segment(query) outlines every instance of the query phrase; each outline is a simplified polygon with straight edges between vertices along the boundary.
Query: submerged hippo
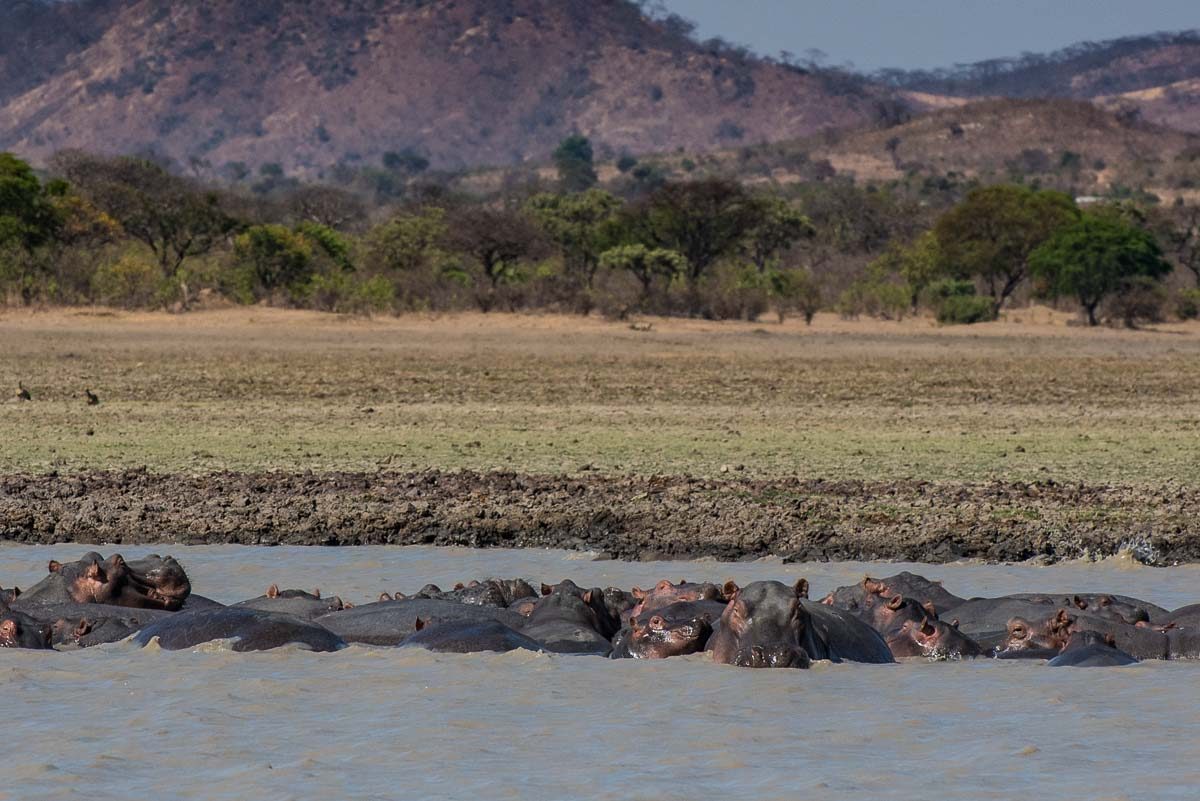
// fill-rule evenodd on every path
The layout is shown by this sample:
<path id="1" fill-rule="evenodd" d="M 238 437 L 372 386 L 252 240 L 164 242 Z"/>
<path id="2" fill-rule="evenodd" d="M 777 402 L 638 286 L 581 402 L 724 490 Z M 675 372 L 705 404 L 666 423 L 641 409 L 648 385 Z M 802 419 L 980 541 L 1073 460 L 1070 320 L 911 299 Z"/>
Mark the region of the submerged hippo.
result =
<path id="1" fill-rule="evenodd" d="M 51 632 L 48 626 L 19 611 L 0 603 L 0 648 L 47 649 L 51 647 Z"/>
<path id="2" fill-rule="evenodd" d="M 273 583 L 263 596 L 233 604 L 235 608 L 247 608 L 292 615 L 307 620 L 311 620 L 334 611 L 340 611 L 345 607 L 341 598 L 334 596 L 326 599 L 322 598 L 319 589 L 311 593 L 296 589 L 281 590 Z"/>
<path id="3" fill-rule="evenodd" d="M 1048 666 L 1089 667 L 1112 667 L 1136 664 L 1138 660 L 1118 648 L 1112 635 L 1104 635 L 1090 631 L 1079 631 L 1073 633 L 1061 653 L 1048 662 Z"/>
<path id="4" fill-rule="evenodd" d="M 522 627 L 522 633 L 539 642 L 545 650 L 558 653 L 584 654 L 606 656 L 612 651 L 610 637 L 617 632 L 614 622 L 610 620 L 602 598 L 596 595 L 602 591 L 585 590 L 577 592 L 559 587 L 540 599 Z"/>
<path id="5" fill-rule="evenodd" d="M 211 641 L 233 640 L 233 651 L 262 651 L 295 644 L 313 651 L 334 651 L 346 646 L 346 642 L 332 632 L 320 626 L 293 616 L 246 608 L 226 607 L 177 613 L 146 626 L 134 637 L 137 644 L 144 646 L 156 638 L 163 650 L 182 650 Z"/>
<path id="6" fill-rule="evenodd" d="M 181 566 L 173 558 L 154 555 L 128 563 L 119 553 L 106 558 L 91 551 L 77 562 L 67 563 L 51 561 L 48 566 L 49 576 L 20 596 L 22 602 L 55 603 L 61 602 L 94 603 L 134 608 L 148 608 L 175 611 L 181 608 L 190 593 L 190 583 Z"/>
<path id="7" fill-rule="evenodd" d="M 933 581 L 919 575 L 905 571 L 892 576 L 880 579 L 866 577 L 857 584 L 838 588 L 831 592 L 823 599 L 823 603 L 860 615 L 861 611 L 880 602 L 886 602 L 898 594 L 930 610 L 930 616 L 936 616 L 948 609 L 962 604 L 965 600 L 945 590 L 940 581 Z"/>
<path id="8" fill-rule="evenodd" d="M 416 622 L 419 617 L 426 624 L 465 620 L 477 621 L 497 620 L 514 629 L 523 629 L 526 618 L 505 608 L 467 604 L 451 601 L 415 598 L 402 600 L 382 601 L 326 614 L 313 621 L 334 632 L 347 642 L 389 646 L 398 645 L 407 637 L 416 631 Z"/>
<path id="9" fill-rule="evenodd" d="M 660 659 L 700 652 L 705 649 L 714 630 L 713 625 L 723 614 L 725 604 L 711 599 L 688 602 L 678 602 L 657 610 L 630 617 L 628 623 L 614 639 L 612 658 Z"/>
<path id="10" fill-rule="evenodd" d="M 1139 659 L 1168 659 L 1170 652 L 1169 636 L 1160 630 L 1118 622 L 1111 619 L 1088 616 L 1083 614 L 1073 615 L 1062 608 L 1050 615 L 1033 619 L 1016 617 L 1007 623 L 1007 634 L 998 651 L 1017 651 L 1029 649 L 1048 649 L 1061 651 L 1066 648 L 1072 636 L 1080 632 L 1093 632 L 1102 636 L 1112 636 L 1115 646 Z"/>
<path id="11" fill-rule="evenodd" d="M 428 626 L 418 618 L 415 624 L 416 631 L 401 642 L 400 647 L 417 646 L 436 652 L 449 653 L 506 652 L 519 649 L 538 651 L 543 650 L 539 643 L 496 620 L 456 620 Z"/>

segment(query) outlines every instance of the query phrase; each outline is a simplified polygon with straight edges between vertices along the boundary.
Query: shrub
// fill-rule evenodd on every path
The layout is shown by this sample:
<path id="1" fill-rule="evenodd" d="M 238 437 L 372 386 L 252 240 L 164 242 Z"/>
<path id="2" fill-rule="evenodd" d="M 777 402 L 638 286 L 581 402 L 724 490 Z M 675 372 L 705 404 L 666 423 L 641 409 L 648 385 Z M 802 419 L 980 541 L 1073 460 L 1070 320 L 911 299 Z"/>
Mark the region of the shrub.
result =
<path id="1" fill-rule="evenodd" d="M 1176 312 L 1181 319 L 1187 320 L 1200 318 L 1200 289 L 1190 289 L 1180 293 L 1176 300 Z"/>
<path id="2" fill-rule="evenodd" d="M 374 276 L 364 280 L 344 271 L 314 274 L 302 291 L 312 308 L 343 313 L 368 314 L 392 310 L 395 299 L 395 286 L 383 276 Z"/>
<path id="3" fill-rule="evenodd" d="M 930 301 L 934 306 L 938 306 L 944 301 L 953 297 L 967 297 L 976 295 L 976 287 L 972 281 L 953 279 L 943 279 L 930 284 L 926 291 Z"/>
<path id="4" fill-rule="evenodd" d="M 1159 323 L 1165 319 L 1165 308 L 1167 301 L 1167 292 L 1157 280 L 1149 276 L 1134 276 L 1125 280 L 1119 290 L 1108 303 L 1108 310 L 1111 318 L 1120 321 L 1128 328 L 1136 328 L 1139 323 Z"/>
<path id="5" fill-rule="evenodd" d="M 937 321 L 942 324 L 971 324 L 995 320 L 994 305 L 990 298 L 976 295 L 953 295 L 942 300 L 937 307 Z"/>

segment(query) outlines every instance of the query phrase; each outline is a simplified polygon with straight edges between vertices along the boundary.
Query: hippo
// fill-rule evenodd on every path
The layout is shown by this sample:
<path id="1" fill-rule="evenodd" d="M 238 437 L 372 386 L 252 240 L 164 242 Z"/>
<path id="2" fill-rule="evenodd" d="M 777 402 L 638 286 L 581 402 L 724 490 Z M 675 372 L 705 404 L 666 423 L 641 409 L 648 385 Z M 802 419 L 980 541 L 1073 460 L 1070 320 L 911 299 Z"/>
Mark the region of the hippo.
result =
<path id="1" fill-rule="evenodd" d="M 542 598 L 562 594 L 573 596 L 581 600 L 588 606 L 594 618 L 594 627 L 605 639 L 610 640 L 620 630 L 622 623 L 620 617 L 612 614 L 606 602 L 603 590 L 597 587 L 586 590 L 568 579 L 553 586 L 542 584 Z"/>
<path id="2" fill-rule="evenodd" d="M 0 586 L 0 604 L 10 604 L 18 599 L 22 594 L 20 589 L 16 587 L 5 589 Z"/>
<path id="3" fill-rule="evenodd" d="M 1131 624 L 1139 622 L 1166 621 L 1170 614 L 1167 610 L 1139 599 L 1126 596 L 1109 594 L 1067 593 L 1055 594 L 1035 593 L 1017 593 L 1005 597 L 1051 604 L 1073 611 L 1082 611 L 1096 617 L 1107 617 Z"/>
<path id="4" fill-rule="evenodd" d="M 232 650 L 240 652 L 268 650 L 292 644 L 317 652 L 333 651 L 346 647 L 346 642 L 332 632 L 319 625 L 293 616 L 248 608 L 225 607 L 178 613 L 150 624 L 141 630 L 133 640 L 143 647 L 156 639 L 163 650 L 181 650 L 216 640 L 233 640 Z"/>
<path id="5" fill-rule="evenodd" d="M 812 659 L 802 643 L 807 638 L 809 618 L 807 612 L 800 602 L 803 588 L 798 584 L 790 588 L 778 581 L 762 581 L 752 583 L 737 590 L 723 612 L 719 630 L 710 638 L 709 647 L 716 663 L 757 668 L 809 668 Z"/>
<path id="6" fill-rule="evenodd" d="M 636 596 L 631 592 L 613 587 L 608 587 L 603 589 L 603 600 L 609 615 L 614 619 L 623 622 L 627 620 L 631 611 L 639 602 Z"/>
<path id="7" fill-rule="evenodd" d="M 914 600 L 921 606 L 931 605 L 934 615 L 964 603 L 963 599 L 945 590 L 940 582 L 930 580 L 910 572 L 904 571 L 893 576 L 880 579 L 866 577 L 858 584 L 837 588 L 826 596 L 822 603 L 853 612 L 863 606 L 872 595 L 888 600 L 897 595 Z"/>
<path id="8" fill-rule="evenodd" d="M 495 619 L 475 620 L 453 620 L 428 626 L 419 617 L 414 624 L 416 630 L 400 643 L 401 647 L 421 647 L 435 652 L 450 653 L 505 652 L 520 649 L 535 651 L 543 650 L 539 643 Z"/>
<path id="9" fill-rule="evenodd" d="M 809 614 L 808 634 L 803 642 L 806 650 L 812 659 L 827 659 L 835 662 L 850 661 L 877 664 L 893 663 L 894 659 L 886 643 L 877 631 L 849 613 L 821 603 L 800 599 L 800 605 Z"/>
<path id="10" fill-rule="evenodd" d="M 623 641 L 623 655 L 640 659 L 660 659 L 700 652 L 704 650 L 713 631 L 713 620 L 719 619 L 725 605 L 710 599 L 692 602 L 678 602 L 669 606 L 631 618 L 629 628 Z"/>
<path id="11" fill-rule="evenodd" d="M 1180 608 L 1168 613 L 1164 619 L 1164 623 L 1169 623 L 1184 627 L 1200 627 L 1200 604 L 1193 604 Z"/>
<path id="12" fill-rule="evenodd" d="M 152 608 L 176 611 L 181 608 L 190 592 L 190 584 L 181 566 L 171 557 L 162 558 L 154 555 L 129 563 L 118 553 L 106 559 L 96 552 L 90 552 L 75 563 L 50 562 L 48 566 L 49 576 L 20 596 L 23 601 L 95 603 L 135 608 Z"/>
<path id="13" fill-rule="evenodd" d="M 521 632 L 539 642 L 545 649 L 551 652 L 608 656 L 612 650 L 610 637 L 617 632 L 608 617 L 601 598 L 595 594 L 601 591 L 585 590 L 578 593 L 559 586 L 538 601 Z M 603 614 L 598 613 L 597 606 Z"/>
<path id="14" fill-rule="evenodd" d="M 1007 635 L 998 651 L 1016 651 L 1028 649 L 1055 649 L 1060 651 L 1066 648 L 1072 635 L 1078 632 L 1094 632 L 1102 636 L 1107 635 L 1112 636 L 1116 646 L 1138 659 L 1166 659 L 1169 655 L 1169 641 L 1166 633 L 1152 628 L 1130 625 L 1109 619 L 1089 616 L 1082 613 L 1074 615 L 1063 609 L 1059 609 L 1051 614 L 1031 619 L 1017 617 L 1010 620 L 1007 625 Z"/>
<path id="15" fill-rule="evenodd" d="M 1077 631 L 1072 633 L 1065 647 L 1060 654 L 1049 660 L 1048 665 L 1054 667 L 1062 666 L 1073 667 L 1109 667 L 1130 665 L 1139 662 L 1134 657 L 1117 648 L 1112 634 L 1104 635 L 1091 631 Z"/>
<path id="16" fill-rule="evenodd" d="M 47 649 L 51 647 L 51 632 L 48 626 L 19 611 L 13 609 L 4 604 L 0 604 L 0 648 Z"/>
<path id="17" fill-rule="evenodd" d="M 135 619 L 116 617 L 99 618 L 94 620 L 86 617 L 76 619 L 58 618 L 51 626 L 51 641 L 55 648 L 70 647 L 86 648 L 124 640 L 143 628 L 143 624 Z"/>
<path id="18" fill-rule="evenodd" d="M 687 602 L 705 600 L 727 602 L 737 588 L 736 584 L 728 582 L 723 588 L 711 583 L 693 583 L 682 580 L 674 585 L 668 580 L 662 580 L 656 584 L 654 588 L 648 591 L 635 586 L 631 593 L 637 603 L 630 611 L 630 616 L 638 615 L 666 607 L 678 602 Z"/>
<path id="19" fill-rule="evenodd" d="M 233 604 L 234 608 L 247 608 L 292 615 L 307 620 L 312 620 L 329 613 L 342 610 L 344 606 L 342 599 L 336 596 L 326 599 L 322 598 L 319 589 L 312 593 L 294 589 L 282 590 L 276 585 L 272 584 L 263 596 Z"/>
<path id="20" fill-rule="evenodd" d="M 938 660 L 978 657 L 984 653 L 984 649 L 979 643 L 963 634 L 954 626 L 943 621 L 924 617 L 919 620 L 909 619 L 884 633 L 886 643 L 894 657 L 922 657 Z"/>
<path id="21" fill-rule="evenodd" d="M 441 623 L 454 620 L 498 620 L 511 628 L 521 630 L 527 621 L 522 615 L 503 608 L 459 603 L 452 601 L 417 598 L 406 598 L 400 600 L 382 601 L 326 614 L 313 621 L 334 632 L 347 642 L 391 646 L 397 645 L 415 631 L 415 622 L 419 618 L 426 624 Z"/>

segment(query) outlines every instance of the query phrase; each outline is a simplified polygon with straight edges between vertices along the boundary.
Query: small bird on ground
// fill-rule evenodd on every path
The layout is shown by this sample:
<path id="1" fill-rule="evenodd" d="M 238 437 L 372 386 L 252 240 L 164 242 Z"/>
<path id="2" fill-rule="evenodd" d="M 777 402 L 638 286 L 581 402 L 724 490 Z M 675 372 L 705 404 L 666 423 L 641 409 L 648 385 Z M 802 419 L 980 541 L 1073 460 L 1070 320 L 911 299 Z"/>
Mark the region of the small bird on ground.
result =
<path id="1" fill-rule="evenodd" d="M 100 401 L 99 397 L 93 392 L 89 389 L 85 389 L 85 393 L 87 400 L 87 405 L 92 406 L 99 405 Z"/>
<path id="2" fill-rule="evenodd" d="M 18 390 L 16 394 L 17 399 L 24 401 L 31 401 L 32 397 L 29 391 L 25 388 L 21 382 L 18 382 Z"/>

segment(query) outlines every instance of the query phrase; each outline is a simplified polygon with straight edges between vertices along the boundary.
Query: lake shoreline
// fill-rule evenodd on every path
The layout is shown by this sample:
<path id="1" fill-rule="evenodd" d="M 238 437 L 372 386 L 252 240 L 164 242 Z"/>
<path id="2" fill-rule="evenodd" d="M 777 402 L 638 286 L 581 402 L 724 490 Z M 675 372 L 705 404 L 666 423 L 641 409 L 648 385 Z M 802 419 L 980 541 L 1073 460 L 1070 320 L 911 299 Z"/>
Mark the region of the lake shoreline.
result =
<path id="1" fill-rule="evenodd" d="M 1200 489 L 1184 486 L 1163 488 L 1020 481 L 958 482 L 728 478 L 714 479 L 683 476 L 530 475 L 507 472 L 301 472 L 173 474 L 128 470 L 0 476 L 0 540 L 29 543 L 96 542 L 119 544 L 376 545 L 385 544 L 585 550 L 627 561 L 711 558 L 732 562 L 771 556 L 797 561 L 900 560 L 936 564 L 971 558 L 991 563 L 1105 558 L 1122 552 L 1147 565 L 1200 562 Z"/>

